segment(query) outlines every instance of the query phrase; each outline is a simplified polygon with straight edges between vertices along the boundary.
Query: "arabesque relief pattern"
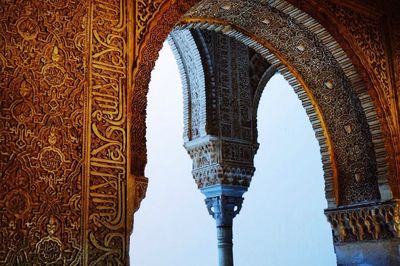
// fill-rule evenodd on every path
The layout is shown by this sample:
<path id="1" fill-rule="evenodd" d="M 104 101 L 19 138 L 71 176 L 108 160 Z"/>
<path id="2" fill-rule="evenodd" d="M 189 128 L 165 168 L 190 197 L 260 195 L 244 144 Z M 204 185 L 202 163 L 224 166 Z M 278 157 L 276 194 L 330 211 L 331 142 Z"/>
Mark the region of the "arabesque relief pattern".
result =
<path id="1" fill-rule="evenodd" d="M 193 176 L 199 188 L 203 188 L 220 184 L 248 187 L 254 172 L 253 159 L 258 147 L 255 121 L 254 96 L 263 73 L 267 69 L 268 63 L 260 64 L 260 73 L 256 74 L 253 70 L 251 61 L 254 57 L 255 52 L 233 38 L 220 33 L 201 31 L 192 34 L 189 30 L 176 30 L 171 33 L 171 41 L 174 53 L 177 59 L 182 78 L 191 86 L 184 86 L 184 110 L 188 110 L 184 120 L 185 128 L 185 147 L 193 161 Z M 215 78 L 214 82 L 205 84 L 203 75 L 197 74 L 203 71 L 203 64 L 207 65 L 208 70 L 205 75 L 206 79 Z M 201 60 L 199 53 L 209 58 L 208 62 Z"/>
<path id="2" fill-rule="evenodd" d="M 106 1 L 34 1 L 0 2 L 0 44 L 1 77 L 0 108 L 1 151 L 0 202 L 0 265 L 97 265 L 101 263 L 123 266 L 127 261 L 126 187 L 127 171 L 127 110 L 126 105 L 128 64 L 127 53 L 127 4 L 124 0 Z"/>
<path id="3" fill-rule="evenodd" d="M 0 96 L 1 166 L 0 185 L 0 265 L 78 265 L 81 261 L 83 241 L 82 198 L 83 193 L 82 180 L 84 133 L 84 93 L 87 86 L 85 52 L 87 48 L 86 39 L 88 5 L 84 2 L 69 0 L 71 1 L 50 1 L 44 2 L 30 1 L 0 2 L 0 56 L 1 60 Z"/>
<path id="4" fill-rule="evenodd" d="M 173 27 L 180 19 L 183 14 L 199 0 L 189 0 L 185 1 L 165 1 L 162 9 L 157 9 L 157 15 L 147 23 L 142 22 L 146 19 L 139 15 L 136 16 L 136 24 L 146 25 L 142 31 L 147 31 L 146 38 L 136 42 L 136 49 L 138 52 L 136 62 L 133 73 L 133 91 L 132 96 L 128 102 L 133 103 L 129 110 L 133 113 L 131 119 L 133 122 L 130 127 L 131 131 L 130 135 L 131 137 L 130 147 L 132 160 L 131 169 L 132 174 L 141 180 L 136 179 L 136 190 L 143 193 L 135 195 L 136 199 L 135 206 L 139 206 L 141 201 L 145 195 L 145 188 L 147 185 L 147 181 L 144 177 L 144 171 L 147 161 L 146 138 L 146 112 L 148 85 L 150 81 L 151 72 L 163 44 Z M 137 0 L 136 12 L 139 12 L 138 5 L 141 4 L 141 8 L 145 9 L 144 13 L 149 13 L 152 8 L 151 1 Z"/>

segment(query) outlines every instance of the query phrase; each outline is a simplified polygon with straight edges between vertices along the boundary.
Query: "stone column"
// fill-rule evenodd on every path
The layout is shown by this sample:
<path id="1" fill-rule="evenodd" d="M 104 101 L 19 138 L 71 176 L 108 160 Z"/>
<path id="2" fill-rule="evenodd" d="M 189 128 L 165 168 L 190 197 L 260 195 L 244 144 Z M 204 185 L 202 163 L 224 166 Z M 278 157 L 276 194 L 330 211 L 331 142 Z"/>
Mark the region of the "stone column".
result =
<path id="1" fill-rule="evenodd" d="M 228 160 L 223 159 L 227 157 L 220 151 L 235 147 L 240 147 L 239 143 L 225 142 L 214 136 L 208 136 L 207 138 L 203 138 L 184 144 L 193 160 L 193 175 L 200 190 L 206 197 L 205 201 L 209 214 L 215 219 L 217 232 L 218 249 L 220 266 L 233 266 L 233 234 L 232 230 L 234 217 L 240 212 L 243 201 L 243 195 L 247 190 L 254 172 L 254 168 L 252 162 L 245 163 L 244 161 L 235 163 Z M 257 148 L 248 148 L 252 151 L 253 156 Z"/>
<path id="2" fill-rule="evenodd" d="M 216 221 L 220 266 L 233 266 L 232 229 L 233 219 L 239 212 L 242 206 L 243 196 L 249 186 L 255 169 L 253 159 L 258 147 L 256 125 L 256 109 L 259 97 L 259 83 L 262 88 L 266 85 L 260 80 L 266 81 L 275 72 L 269 63 L 262 57 L 243 44 L 230 37 L 215 32 L 199 31 L 177 30 L 170 35 L 170 41 L 180 69 L 183 81 L 184 109 L 184 135 L 185 147 L 193 161 L 193 168 L 192 173 L 198 187 L 205 196 L 208 211 Z M 264 72 L 272 73 L 265 78 Z"/>
<path id="3" fill-rule="evenodd" d="M 218 185 L 210 187 L 201 190 L 206 197 L 205 201 L 210 215 L 212 215 L 216 222 L 218 246 L 219 262 L 219 266 L 233 266 L 233 233 L 232 231 L 233 219 L 240 211 L 243 200 L 242 194 L 248 189 L 238 187 Z"/>

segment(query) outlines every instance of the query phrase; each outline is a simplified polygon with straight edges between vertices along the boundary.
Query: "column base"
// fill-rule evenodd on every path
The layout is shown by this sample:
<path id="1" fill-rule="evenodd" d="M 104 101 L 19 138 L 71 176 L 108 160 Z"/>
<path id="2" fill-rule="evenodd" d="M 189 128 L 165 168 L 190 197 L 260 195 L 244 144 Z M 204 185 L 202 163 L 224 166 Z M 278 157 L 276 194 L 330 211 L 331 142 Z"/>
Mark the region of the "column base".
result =
<path id="1" fill-rule="evenodd" d="M 400 265 L 400 239 L 390 239 L 392 240 L 369 241 L 346 243 L 335 243 L 335 251 L 337 258 L 337 265 L 340 266 L 396 266 Z"/>

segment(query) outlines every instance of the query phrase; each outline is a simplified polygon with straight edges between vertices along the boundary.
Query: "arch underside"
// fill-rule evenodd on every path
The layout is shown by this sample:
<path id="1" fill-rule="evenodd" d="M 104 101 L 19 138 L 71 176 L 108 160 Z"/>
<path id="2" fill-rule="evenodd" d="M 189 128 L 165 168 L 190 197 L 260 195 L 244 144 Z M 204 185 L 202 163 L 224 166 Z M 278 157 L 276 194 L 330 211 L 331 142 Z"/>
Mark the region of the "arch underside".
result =
<path id="1" fill-rule="evenodd" d="M 385 155 L 381 133 L 373 107 L 363 84 L 351 64 L 332 37 L 321 30 L 322 26 L 292 6 L 285 6 L 285 11 L 295 15 L 293 17 L 279 10 L 279 1 L 274 2 L 276 7 L 252 1 L 232 1 L 228 4 L 223 1 L 202 1 L 187 14 L 177 30 L 194 29 L 217 31 L 232 37 L 252 48 L 275 66 L 285 77 L 293 87 L 298 95 L 310 119 L 320 145 L 326 188 L 326 196 L 329 207 L 365 202 L 390 199 L 391 195 L 387 179 L 387 170 L 385 162 Z M 308 28 L 314 29 L 315 33 Z"/>

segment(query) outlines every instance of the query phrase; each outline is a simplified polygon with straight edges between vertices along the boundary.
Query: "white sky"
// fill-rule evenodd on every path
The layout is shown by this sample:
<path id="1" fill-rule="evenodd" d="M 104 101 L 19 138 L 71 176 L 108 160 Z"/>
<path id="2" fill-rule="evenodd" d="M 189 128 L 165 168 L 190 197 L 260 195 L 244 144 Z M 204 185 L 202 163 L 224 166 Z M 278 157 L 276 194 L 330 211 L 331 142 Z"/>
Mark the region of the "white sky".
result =
<path id="1" fill-rule="evenodd" d="M 244 194 L 245 198 L 241 212 L 234 220 L 234 256 L 235 266 L 325 266 L 336 265 L 330 227 L 323 213 L 326 203 L 324 192 L 322 165 L 319 152 L 319 147 L 306 114 L 293 90 L 281 75 L 275 75 L 267 85 L 260 103 L 258 113 L 258 130 L 260 147 L 255 159 L 256 172 L 248 192 Z M 208 215 L 204 202 L 204 197 L 197 189 L 191 174 L 191 161 L 183 146 L 183 99 L 179 73 L 173 54 L 166 42 L 155 67 L 150 85 L 147 122 L 148 160 L 146 175 L 150 179 L 147 195 L 135 216 L 134 227 L 130 250 L 131 264 L 135 266 L 211 266 L 218 265 L 215 223 L 212 217 Z"/>

